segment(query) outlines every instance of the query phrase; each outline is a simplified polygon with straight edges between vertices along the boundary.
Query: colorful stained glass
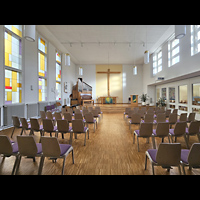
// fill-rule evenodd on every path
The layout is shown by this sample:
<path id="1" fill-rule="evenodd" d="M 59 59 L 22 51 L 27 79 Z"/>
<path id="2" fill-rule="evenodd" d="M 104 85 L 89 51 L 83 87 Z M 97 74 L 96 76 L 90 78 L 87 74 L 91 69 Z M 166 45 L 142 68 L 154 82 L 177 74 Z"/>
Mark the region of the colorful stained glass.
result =
<path id="1" fill-rule="evenodd" d="M 56 100 L 61 100 L 61 83 L 60 82 L 56 82 Z"/>
<path id="2" fill-rule="evenodd" d="M 20 103 L 22 102 L 22 86 L 21 77 L 21 73 L 9 70 L 5 70 L 5 104 Z"/>
<path id="3" fill-rule="evenodd" d="M 38 39 L 38 49 L 44 53 L 47 54 L 47 44 L 44 39 L 43 40 L 40 36 Z"/>
<path id="4" fill-rule="evenodd" d="M 7 31 L 6 30 L 4 35 L 5 37 L 5 66 L 11 67 L 22 70 L 22 44 L 21 39 L 18 38 L 11 33 Z"/>
<path id="5" fill-rule="evenodd" d="M 56 81 L 62 82 L 61 81 L 61 64 L 60 66 L 57 62 L 56 65 Z"/>
<path id="6" fill-rule="evenodd" d="M 38 75 L 43 77 L 47 77 L 47 60 L 46 55 L 41 52 L 38 52 Z"/>
<path id="7" fill-rule="evenodd" d="M 39 101 L 47 101 L 47 80 L 42 78 L 39 78 Z"/>
<path id="8" fill-rule="evenodd" d="M 22 25 L 5 25 L 5 27 L 20 37 L 22 37 Z"/>
<path id="9" fill-rule="evenodd" d="M 60 65 L 61 63 L 61 54 L 59 54 L 56 50 L 56 63 L 57 61 Z"/>

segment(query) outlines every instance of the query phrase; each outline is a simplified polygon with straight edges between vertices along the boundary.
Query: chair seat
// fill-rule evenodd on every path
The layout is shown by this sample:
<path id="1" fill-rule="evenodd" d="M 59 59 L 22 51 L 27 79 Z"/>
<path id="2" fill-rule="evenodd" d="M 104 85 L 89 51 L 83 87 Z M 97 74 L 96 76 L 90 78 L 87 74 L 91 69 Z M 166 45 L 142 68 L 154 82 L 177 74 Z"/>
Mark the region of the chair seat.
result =
<path id="1" fill-rule="evenodd" d="M 157 163 L 156 158 L 157 153 L 157 149 L 150 149 L 146 151 L 148 152 L 150 156 L 153 161 L 153 162 Z"/>
<path id="2" fill-rule="evenodd" d="M 84 132 L 86 132 L 88 128 L 86 127 L 84 127 Z"/>
<path id="3" fill-rule="evenodd" d="M 18 151 L 18 144 L 17 143 L 13 143 L 12 145 L 13 151 L 13 153 L 17 153 Z"/>
<path id="4" fill-rule="evenodd" d="M 42 152 L 42 144 L 40 143 L 36 143 L 37 149 L 38 149 L 37 154 L 41 154 Z"/>
<path id="5" fill-rule="evenodd" d="M 188 162 L 188 157 L 190 150 L 186 149 L 182 149 L 181 152 L 181 161 L 186 164 L 190 164 Z"/>
<path id="6" fill-rule="evenodd" d="M 135 123 L 131 121 L 133 120 L 130 120 L 129 123 L 132 124 L 141 124 L 139 123 Z M 142 121 L 144 121 L 143 119 Z"/>
<path id="7" fill-rule="evenodd" d="M 169 133 L 172 135 L 174 135 L 174 129 L 169 129 Z"/>
<path id="8" fill-rule="evenodd" d="M 59 144 L 61 152 L 60 156 L 63 156 L 71 147 L 71 145 L 67 144 Z"/>
<path id="9" fill-rule="evenodd" d="M 156 129 L 153 129 L 153 133 L 152 133 L 155 137 L 156 135 Z"/>
<path id="10" fill-rule="evenodd" d="M 140 136 L 140 131 L 138 130 L 133 131 L 135 132 L 137 136 Z"/>
<path id="11" fill-rule="evenodd" d="M 70 133 L 72 131 L 72 127 L 70 125 L 69 130 Z"/>

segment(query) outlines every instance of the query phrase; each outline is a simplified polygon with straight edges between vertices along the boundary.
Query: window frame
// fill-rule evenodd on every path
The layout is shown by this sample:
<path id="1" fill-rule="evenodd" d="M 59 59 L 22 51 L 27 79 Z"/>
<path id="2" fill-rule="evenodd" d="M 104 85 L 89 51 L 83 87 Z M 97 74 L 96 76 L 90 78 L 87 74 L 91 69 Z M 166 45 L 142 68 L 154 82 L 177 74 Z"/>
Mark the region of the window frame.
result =
<path id="1" fill-rule="evenodd" d="M 175 37 L 174 37 L 169 41 L 168 42 L 168 67 L 174 66 L 176 64 L 180 62 L 180 41 L 179 39 L 175 39 Z M 173 52 L 176 50 L 178 49 L 178 52 L 173 55 Z M 173 62 L 176 58 L 177 59 L 179 60 L 177 61 L 173 63 Z"/>
<path id="2" fill-rule="evenodd" d="M 191 30 L 191 41 L 190 39 L 191 43 L 191 56 L 193 56 L 199 53 L 200 51 L 200 25 L 192 25 L 190 26 Z"/>
<path id="3" fill-rule="evenodd" d="M 62 55 L 57 49 L 56 51 L 56 55 L 57 53 L 60 54 L 60 61 L 59 63 L 56 58 L 56 65 L 57 67 L 57 63 L 60 67 L 61 73 L 60 81 L 58 80 L 56 80 L 56 86 L 57 86 L 57 83 L 61 84 L 60 85 L 60 97 L 59 95 L 57 100 L 57 90 L 56 93 L 56 101 L 61 101 L 62 97 L 62 84 L 61 86 L 62 78 Z M 57 73 L 56 74 L 56 79 L 57 77 Z M 57 71 L 57 69 L 55 70 Z M 56 88 L 58 87 L 56 87 L 54 87 Z"/>

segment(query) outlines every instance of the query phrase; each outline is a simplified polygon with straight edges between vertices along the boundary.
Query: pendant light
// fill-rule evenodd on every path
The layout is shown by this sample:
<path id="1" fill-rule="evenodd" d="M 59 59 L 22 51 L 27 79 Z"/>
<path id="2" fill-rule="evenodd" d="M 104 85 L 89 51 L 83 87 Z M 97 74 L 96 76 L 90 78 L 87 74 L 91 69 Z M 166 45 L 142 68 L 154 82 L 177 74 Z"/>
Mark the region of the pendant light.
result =
<path id="1" fill-rule="evenodd" d="M 79 67 L 79 76 L 83 76 L 83 68 L 81 67 Z"/>
<path id="2" fill-rule="evenodd" d="M 25 29 L 24 32 L 24 36 L 26 40 L 33 42 L 35 41 L 35 25 L 25 25 L 24 28 Z"/>
<path id="3" fill-rule="evenodd" d="M 133 75 L 137 75 L 137 66 L 133 66 Z"/>
<path id="4" fill-rule="evenodd" d="M 149 63 L 149 51 L 147 49 L 144 53 L 144 63 L 147 64 Z"/>
<path id="5" fill-rule="evenodd" d="M 70 66 L 70 56 L 67 52 L 67 54 L 65 54 L 65 64 L 66 66 Z"/>
<path id="6" fill-rule="evenodd" d="M 186 25 L 175 25 L 175 39 L 180 39 L 186 35 Z"/>

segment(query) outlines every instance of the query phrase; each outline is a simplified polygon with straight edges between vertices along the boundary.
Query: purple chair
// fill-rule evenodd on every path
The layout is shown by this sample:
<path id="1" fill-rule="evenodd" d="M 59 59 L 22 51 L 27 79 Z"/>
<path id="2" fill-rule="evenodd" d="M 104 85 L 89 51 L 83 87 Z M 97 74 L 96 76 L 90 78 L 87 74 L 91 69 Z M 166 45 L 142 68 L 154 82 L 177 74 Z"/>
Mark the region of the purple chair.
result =
<path id="1" fill-rule="evenodd" d="M 155 174 L 154 171 L 154 166 L 161 166 L 169 171 L 170 170 L 172 166 L 178 167 L 180 175 L 181 175 L 180 161 L 181 157 L 181 144 L 177 143 L 172 144 L 162 143 L 161 143 L 158 148 L 158 150 L 156 149 L 150 149 L 146 151 L 145 164 L 145 171 L 147 168 L 147 158 L 150 160 L 152 167 L 153 176 Z"/>
<path id="2" fill-rule="evenodd" d="M 41 139 L 43 154 L 41 158 L 39 170 L 38 175 L 40 175 L 42 174 L 42 170 L 45 158 L 47 157 L 51 157 L 49 158 L 56 160 L 59 158 L 63 159 L 62 175 L 64 175 L 64 171 L 65 163 L 66 158 L 69 153 L 72 152 L 72 160 L 74 165 L 74 156 L 73 147 L 71 145 L 67 144 L 59 144 L 58 139 L 54 137 L 55 138 L 43 137 Z M 50 147 L 52 148 L 49 148 Z"/>
<path id="3" fill-rule="evenodd" d="M 8 136 L 4 135 L 0 135 L 0 155 L 2 154 L 4 158 L 6 157 L 15 156 L 16 158 L 13 168 L 12 173 L 13 176 L 16 168 L 16 167 L 18 159 L 18 147 L 17 143 L 11 143 L 10 138 L 9 140 Z"/>
<path id="4" fill-rule="evenodd" d="M 200 143 L 194 143 L 191 148 L 190 150 L 186 149 L 182 149 L 181 152 L 181 165 L 183 170 L 184 176 L 185 174 L 185 169 L 184 169 L 187 165 L 191 171 L 192 168 L 200 168 Z"/>

